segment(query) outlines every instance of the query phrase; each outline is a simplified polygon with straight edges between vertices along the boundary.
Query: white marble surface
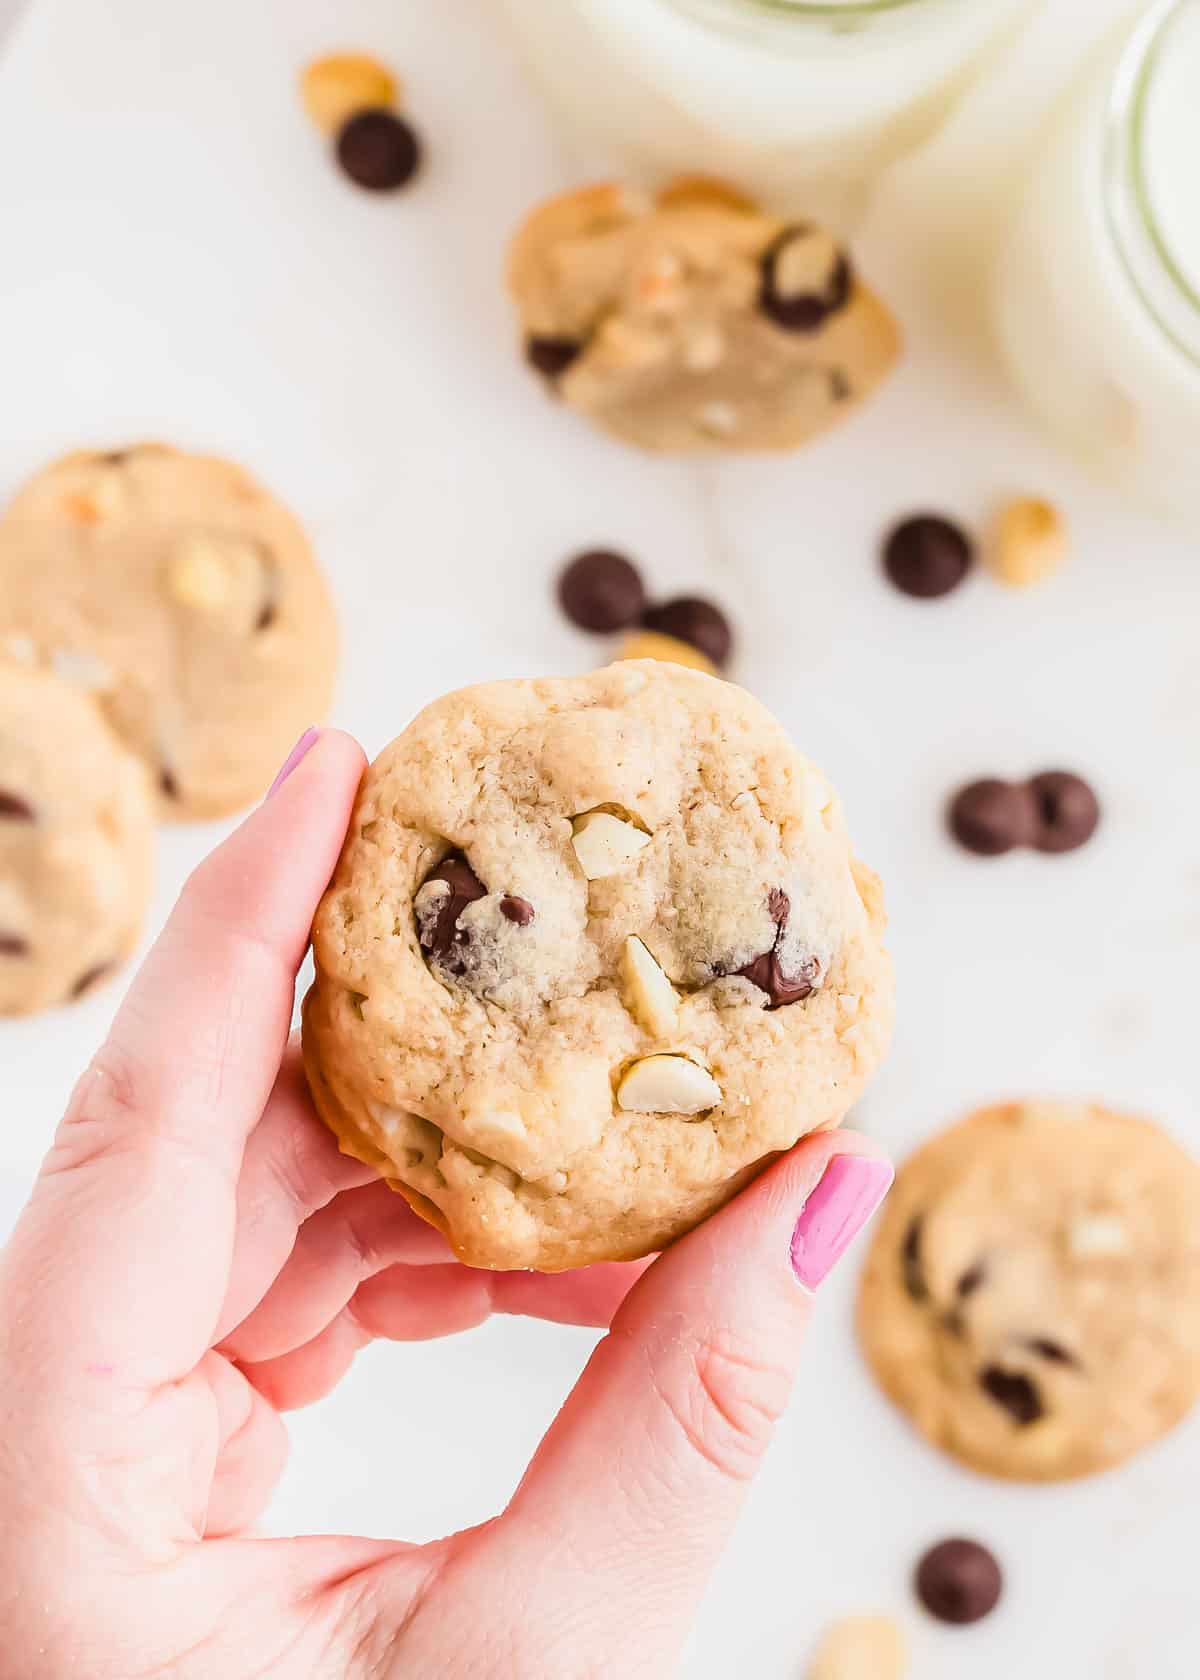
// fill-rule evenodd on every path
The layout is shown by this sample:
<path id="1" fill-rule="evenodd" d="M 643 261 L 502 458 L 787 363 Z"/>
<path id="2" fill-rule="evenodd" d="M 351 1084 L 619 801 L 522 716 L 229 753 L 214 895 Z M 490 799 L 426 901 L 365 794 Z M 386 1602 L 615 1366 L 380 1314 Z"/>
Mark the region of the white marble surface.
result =
<path id="1" fill-rule="evenodd" d="M 1082 50 L 1077 0 L 1049 0 L 1042 29 L 942 148 L 894 184 L 862 239 L 862 258 L 904 317 L 911 353 L 894 384 L 858 423 L 795 459 L 698 466 L 648 461 L 595 437 L 547 403 L 517 363 L 498 275 L 506 233 L 534 197 L 579 178 L 488 20 L 487 0 L 342 0 L 335 19 L 321 0 L 176 0 L 37 0 L 0 65 L 0 492 L 60 447 L 155 433 L 245 458 L 308 520 L 337 590 L 346 639 L 337 717 L 375 749 L 435 690 L 488 675 L 586 667 L 596 650 L 558 621 L 547 583 L 564 553 L 601 540 L 640 555 L 659 589 L 707 589 L 731 603 L 742 622 L 742 678 L 777 709 L 841 787 L 861 850 L 886 876 L 902 992 L 897 1049 L 862 1111 L 863 1123 L 900 1152 L 969 1105 L 1014 1091 L 1095 1093 L 1151 1111 L 1200 1148 L 1194 1017 L 1200 918 L 1200 677 L 1194 648 L 1200 599 L 1196 543 L 1116 504 L 1031 435 L 977 339 L 975 262 L 994 197 L 976 137 L 1008 157 L 1041 93 Z M 798 1394 L 708 1600 L 686 1674 L 795 1680 L 816 1628 L 841 1610 L 895 1607 L 912 1622 L 918 1679 L 1182 1680 L 1200 1668 L 1193 1557 L 1200 1474 L 1200 1418 L 1124 1471 L 1074 1488 L 1030 1490 L 975 1479 L 919 1445 L 871 1387 L 852 1347 L 852 1264 L 823 1299 Z M 338 1395 L 294 1421 L 295 1452 L 272 1514 L 275 1525 L 429 1535 L 486 1516 L 502 1502 L 589 1347 L 586 1334 L 507 1321 L 446 1345 L 372 1349 Z M 873 562 L 878 529 L 897 512 L 926 502 L 977 520 L 1005 492 L 1030 486 L 1062 502 L 1076 535 L 1070 569 L 1037 594 L 1006 594 L 982 576 L 943 604 L 913 604 L 882 587 Z M 374 47 L 401 67 L 431 152 L 428 175 L 408 196 L 373 203 L 342 184 L 296 106 L 294 76 L 309 54 L 343 42 Z M 939 831 L 945 790 L 978 772 L 1021 773 L 1061 762 L 1093 777 L 1107 806 L 1102 836 L 1077 857 L 979 862 L 955 853 Z M 112 1012 L 111 991 L 71 1011 L 0 1028 L 0 1220 L 17 1205 L 72 1080 Z M 925 1543 L 964 1529 L 997 1546 L 1011 1578 L 1001 1611 L 966 1633 L 930 1626 L 909 1605 L 905 1575 Z M 217 829 L 183 829 L 165 835 L 155 922 Z M 1095 0 L 1087 28 L 1120 9 Z"/>

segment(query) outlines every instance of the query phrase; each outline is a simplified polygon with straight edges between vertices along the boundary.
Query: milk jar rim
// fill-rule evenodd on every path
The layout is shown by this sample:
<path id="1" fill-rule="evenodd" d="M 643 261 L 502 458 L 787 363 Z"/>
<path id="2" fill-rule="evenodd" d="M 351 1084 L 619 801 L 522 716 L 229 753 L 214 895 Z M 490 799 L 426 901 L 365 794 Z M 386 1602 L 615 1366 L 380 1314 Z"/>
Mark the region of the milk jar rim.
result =
<path id="1" fill-rule="evenodd" d="M 1158 223 L 1147 181 L 1144 133 L 1149 98 L 1164 50 L 1169 49 L 1171 29 L 1196 0 L 1159 0 L 1139 19 L 1118 61 L 1108 92 L 1103 149 L 1105 218 L 1108 233 L 1124 277 L 1158 333 L 1193 366 L 1200 369 L 1200 296 L 1180 267 Z"/>
<path id="2" fill-rule="evenodd" d="M 659 0 L 666 9 L 681 18 L 728 34 L 747 36 L 769 34 L 774 44 L 797 51 L 811 51 L 814 41 L 824 39 L 835 46 L 858 47 L 857 32 L 870 24 L 872 43 L 886 44 L 881 38 L 893 22 L 899 25 L 914 14 L 935 15 L 956 5 L 960 7 L 978 4 L 980 0 Z"/>

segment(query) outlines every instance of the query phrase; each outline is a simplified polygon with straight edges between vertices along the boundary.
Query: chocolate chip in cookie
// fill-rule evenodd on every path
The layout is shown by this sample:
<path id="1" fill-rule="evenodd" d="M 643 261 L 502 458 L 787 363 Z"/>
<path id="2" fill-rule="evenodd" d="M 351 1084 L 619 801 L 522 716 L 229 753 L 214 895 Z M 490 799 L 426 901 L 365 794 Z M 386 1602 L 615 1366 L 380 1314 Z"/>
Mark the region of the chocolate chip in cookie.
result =
<path id="1" fill-rule="evenodd" d="M 980 1372 L 978 1378 L 981 1389 L 1010 1415 L 1018 1426 L 1025 1427 L 1037 1422 L 1044 1414 L 1045 1408 L 1036 1384 L 1026 1374 L 1010 1371 L 998 1365 L 988 1365 Z"/>
<path id="2" fill-rule="evenodd" d="M 769 999 L 768 1010 L 772 1011 L 806 999 L 815 989 L 820 977 L 821 963 L 816 956 L 807 957 L 795 972 L 786 972 L 781 953 L 791 909 L 790 899 L 782 889 L 773 889 L 769 898 L 769 911 L 778 931 L 773 947 L 734 972 L 766 993 Z"/>
<path id="3" fill-rule="evenodd" d="M 529 901 L 521 897 L 513 895 L 505 895 L 500 902 L 500 910 L 505 919 L 521 927 L 529 926 L 535 919 L 535 909 Z"/>
<path id="4" fill-rule="evenodd" d="M 762 277 L 759 301 L 763 312 L 777 325 L 790 332 L 815 333 L 829 317 L 846 307 L 853 289 L 853 274 L 849 259 L 830 234 L 808 224 L 798 224 L 784 230 L 770 245 L 762 258 Z"/>
<path id="5" fill-rule="evenodd" d="M 454 976 L 464 973 L 464 950 L 470 935 L 458 926 L 459 919 L 468 905 L 486 896 L 487 890 L 461 854 L 453 854 L 442 861 L 425 881 L 414 902 L 417 917 L 419 942 L 432 959 Z"/>
<path id="6" fill-rule="evenodd" d="M 0 956 L 21 957 L 29 955 L 30 949 L 28 941 L 19 935 L 0 931 Z"/>
<path id="7" fill-rule="evenodd" d="M 75 981 L 70 994 L 72 999 L 78 999 L 91 990 L 114 971 L 114 964 L 110 962 L 104 962 L 90 967 Z"/>
<path id="8" fill-rule="evenodd" d="M 921 1559 L 915 1573 L 914 1585 L 921 1603 L 938 1620 L 955 1625 L 966 1625 L 979 1621 L 993 1610 L 1003 1591 L 1003 1575 L 997 1560 L 987 1548 L 973 1540 L 957 1537 L 942 1542 L 929 1550 Z"/>
<path id="9" fill-rule="evenodd" d="M 0 820 L 24 822 L 32 822 L 36 819 L 33 807 L 21 796 L 0 788 Z"/>
<path id="10" fill-rule="evenodd" d="M 922 1303 L 929 1299 L 929 1291 L 921 1258 L 922 1220 L 918 1217 L 911 1221 L 906 1232 L 901 1250 L 902 1275 L 906 1292 L 914 1302 Z"/>
<path id="11" fill-rule="evenodd" d="M 564 336 L 529 335 L 525 342 L 526 359 L 534 370 L 551 383 L 561 377 L 583 352 L 585 346 L 581 340 Z"/>

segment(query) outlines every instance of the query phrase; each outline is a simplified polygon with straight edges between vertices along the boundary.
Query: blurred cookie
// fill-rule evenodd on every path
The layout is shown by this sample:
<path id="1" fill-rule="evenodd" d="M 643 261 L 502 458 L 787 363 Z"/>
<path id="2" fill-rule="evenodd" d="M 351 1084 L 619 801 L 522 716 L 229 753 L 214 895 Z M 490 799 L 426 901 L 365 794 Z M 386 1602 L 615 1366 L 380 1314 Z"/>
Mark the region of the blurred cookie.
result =
<path id="1" fill-rule="evenodd" d="M 549 1270 L 645 1255 L 679 1236 L 728 1200 L 770 1158 L 811 1128 L 837 1124 L 878 1064 L 891 1024 L 892 986 L 878 882 L 853 859 L 837 796 L 760 704 L 730 683 L 647 659 L 571 679 L 486 684 L 446 696 L 426 709 L 367 771 L 342 857 L 313 924 L 316 981 L 304 1005 L 304 1058 L 317 1109 L 347 1151 L 376 1166 L 472 1265 Z"/>
<path id="2" fill-rule="evenodd" d="M 1046 1480 L 1081 1476 L 1115 1464 L 1154 1441 L 1180 1419 L 1200 1394 L 1200 1165 L 1153 1124 L 1094 1105 L 1033 1101 L 983 1109 L 931 1140 L 903 1166 L 881 1217 L 862 1282 L 859 1321 L 864 1350 L 882 1386 L 931 1440 L 980 1470 L 1015 1479 Z"/>
<path id="3" fill-rule="evenodd" d="M 823 229 L 766 216 L 726 195 L 693 185 L 654 204 L 616 185 L 594 186 L 553 199 L 528 217 L 511 246 L 509 277 L 530 363 L 569 404 L 624 440 L 649 450 L 674 452 L 792 449 L 841 420 L 866 399 L 890 370 L 899 355 L 899 331 L 887 307 L 859 280 L 845 251 Z"/>
<path id="4" fill-rule="evenodd" d="M 78 997 L 111 976 L 136 943 L 153 880 L 155 809 L 143 765 L 120 745 L 90 699 L 49 673 L 0 662 L 0 1014 L 24 1014 Z"/>
<path id="5" fill-rule="evenodd" d="M 331 601 L 303 530 L 290 512 L 238 465 L 157 445 L 143 445 L 110 453 L 76 452 L 41 470 L 18 491 L 0 523 L 0 650 L 20 651 L 93 692 L 117 732 L 148 765 L 166 815 L 184 819 L 233 812 L 261 794 L 303 727 L 322 719 L 331 695 L 337 639 Z"/>

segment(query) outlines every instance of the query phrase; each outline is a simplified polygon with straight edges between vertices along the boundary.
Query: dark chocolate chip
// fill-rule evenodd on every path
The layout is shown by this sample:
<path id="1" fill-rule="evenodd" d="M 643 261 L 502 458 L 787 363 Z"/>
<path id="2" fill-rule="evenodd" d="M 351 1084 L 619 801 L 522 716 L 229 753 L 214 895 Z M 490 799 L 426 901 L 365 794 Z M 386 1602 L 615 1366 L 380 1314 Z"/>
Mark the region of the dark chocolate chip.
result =
<path id="1" fill-rule="evenodd" d="M 560 378 L 582 353 L 585 347 L 582 341 L 564 336 L 542 335 L 530 335 L 525 341 L 525 354 L 530 365 L 549 382 Z"/>
<path id="2" fill-rule="evenodd" d="M 336 155 L 345 174 L 359 186 L 372 191 L 392 191 L 406 185 L 418 171 L 422 158 L 421 144 L 411 125 L 391 110 L 381 107 L 362 110 L 352 115 L 342 128 L 336 140 Z"/>
<path id="3" fill-rule="evenodd" d="M 946 595 L 964 581 L 973 560 L 973 545 L 961 527 L 938 515 L 920 514 L 905 519 L 890 529 L 884 541 L 882 555 L 885 573 L 897 589 L 914 598 L 931 599 Z"/>
<path id="4" fill-rule="evenodd" d="M 19 935 L 5 932 L 0 929 L 0 956 L 22 957 L 30 954 L 30 948 L 28 941 Z"/>
<path id="5" fill-rule="evenodd" d="M 1039 773 L 1031 779 L 1029 786 L 1037 807 L 1038 821 L 1032 843 L 1043 852 L 1060 853 L 1072 850 L 1086 843 L 1095 832 L 1100 820 L 1100 807 L 1094 792 L 1086 782 L 1074 774 L 1061 771 Z"/>
<path id="6" fill-rule="evenodd" d="M 1044 1408 L 1038 1389 L 1031 1379 L 1023 1374 L 1009 1371 L 999 1366 L 987 1366 L 979 1374 L 978 1381 L 984 1392 L 1008 1412 L 1018 1426 L 1025 1427 L 1037 1421 L 1044 1415 Z"/>
<path id="7" fill-rule="evenodd" d="M 841 369 L 831 368 L 828 372 L 829 396 L 834 403 L 839 403 L 849 400 L 852 394 L 852 388 L 848 377 Z"/>
<path id="8" fill-rule="evenodd" d="M 843 309 L 849 301 L 853 286 L 853 271 L 845 253 L 835 249 L 831 267 L 813 285 L 798 291 L 788 291 L 781 286 L 780 265 L 789 247 L 796 243 L 825 237 L 808 225 L 796 225 L 783 230 L 763 255 L 759 303 L 762 310 L 775 324 L 790 332 L 812 333 L 819 329 L 827 318 Z"/>
<path id="9" fill-rule="evenodd" d="M 986 778 L 967 785 L 955 795 L 949 806 L 947 820 L 952 835 L 966 849 L 980 856 L 999 856 L 1018 846 L 1032 844 L 1037 831 L 1038 815 L 1037 806 L 1028 786 L 1008 783 L 994 778 Z"/>
<path id="10" fill-rule="evenodd" d="M 930 1296 L 925 1278 L 921 1255 L 923 1220 L 918 1216 L 911 1221 L 906 1231 L 901 1251 L 903 1284 L 910 1298 L 917 1302 L 926 1302 Z"/>
<path id="11" fill-rule="evenodd" d="M 0 820 L 8 820 L 24 822 L 32 822 L 36 819 L 34 809 L 23 797 L 0 788 Z"/>
<path id="12" fill-rule="evenodd" d="M 422 919 L 419 924 L 419 941 L 432 958 L 453 974 L 462 974 L 465 966 L 463 949 L 469 937 L 466 931 L 457 927 L 459 917 L 469 904 L 485 896 L 487 891 L 461 854 L 453 854 L 442 861 L 422 885 L 443 882 L 451 890 L 441 903 L 435 918 Z"/>
<path id="13" fill-rule="evenodd" d="M 964 1336 L 966 1325 L 962 1313 L 956 1309 L 952 1310 L 942 1315 L 940 1320 L 941 1328 L 947 1333 L 956 1337 Z"/>
<path id="14" fill-rule="evenodd" d="M 1025 1345 L 1048 1362 L 1075 1367 L 1079 1364 L 1075 1357 L 1059 1343 L 1049 1338 L 1041 1337 L 1028 1338 Z"/>
<path id="15" fill-rule="evenodd" d="M 733 633 L 726 615 L 710 601 L 693 597 L 679 597 L 662 604 L 649 607 L 642 613 L 642 623 L 648 629 L 674 638 L 700 650 L 718 667 L 723 667 L 729 660 L 733 646 Z"/>
<path id="16" fill-rule="evenodd" d="M 164 796 L 172 800 L 177 800 L 180 795 L 180 788 L 177 776 L 172 770 L 165 768 L 160 771 L 159 780 L 159 787 Z"/>
<path id="17" fill-rule="evenodd" d="M 506 919 L 520 927 L 528 926 L 535 918 L 534 906 L 526 899 L 513 895 L 505 895 L 500 902 L 500 912 Z"/>
<path id="18" fill-rule="evenodd" d="M 769 996 L 768 1010 L 772 1011 L 803 1000 L 812 994 L 820 975 L 820 963 L 816 957 L 808 957 L 797 974 L 787 974 L 783 969 L 780 952 L 790 911 L 790 901 L 783 889 L 772 889 L 768 901 L 769 912 L 778 929 L 773 947 L 734 972 L 749 981 Z"/>
<path id="19" fill-rule="evenodd" d="M 558 598 L 564 612 L 571 622 L 584 629 L 597 632 L 609 632 L 625 628 L 638 622 L 645 604 L 645 591 L 639 572 L 625 556 L 609 550 L 598 549 L 583 552 L 570 561 L 558 580 Z"/>
<path id="20" fill-rule="evenodd" d="M 123 465 L 129 458 L 130 450 L 118 450 L 100 453 L 97 458 L 100 464 L 115 467 Z"/>
<path id="21" fill-rule="evenodd" d="M 71 990 L 71 999 L 78 999 L 113 971 L 114 964 L 110 962 L 102 962 L 85 971 L 76 981 Z"/>
<path id="22" fill-rule="evenodd" d="M 274 623 L 277 617 L 277 609 L 272 601 L 262 607 L 255 625 L 256 632 L 262 632 L 270 628 Z"/>
<path id="23" fill-rule="evenodd" d="M 996 1606 L 1003 1589 L 1003 1574 L 992 1553 L 979 1543 L 965 1538 L 951 1538 L 930 1549 L 919 1561 L 913 1582 L 920 1602 L 937 1619 L 955 1625 L 966 1625 L 981 1620 Z"/>
<path id="24" fill-rule="evenodd" d="M 986 1263 L 980 1259 L 959 1277 L 956 1286 L 956 1295 L 960 1300 L 969 1298 L 973 1294 L 981 1287 L 985 1280 L 987 1273 Z"/>

